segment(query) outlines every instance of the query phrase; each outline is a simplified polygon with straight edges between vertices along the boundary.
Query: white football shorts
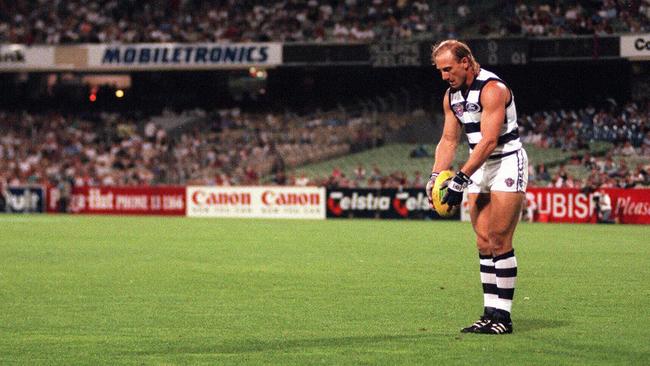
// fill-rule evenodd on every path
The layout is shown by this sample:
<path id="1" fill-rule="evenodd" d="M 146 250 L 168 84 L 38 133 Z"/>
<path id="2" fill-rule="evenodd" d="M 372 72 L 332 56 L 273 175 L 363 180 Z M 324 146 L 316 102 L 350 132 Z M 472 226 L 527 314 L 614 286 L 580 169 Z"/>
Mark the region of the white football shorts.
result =
<path id="1" fill-rule="evenodd" d="M 528 179 L 528 159 L 525 149 L 521 148 L 516 152 L 504 157 L 493 159 L 488 159 L 471 177 L 472 182 L 468 187 L 467 193 L 486 193 L 494 191 L 511 192 L 525 192 L 527 187 Z"/>

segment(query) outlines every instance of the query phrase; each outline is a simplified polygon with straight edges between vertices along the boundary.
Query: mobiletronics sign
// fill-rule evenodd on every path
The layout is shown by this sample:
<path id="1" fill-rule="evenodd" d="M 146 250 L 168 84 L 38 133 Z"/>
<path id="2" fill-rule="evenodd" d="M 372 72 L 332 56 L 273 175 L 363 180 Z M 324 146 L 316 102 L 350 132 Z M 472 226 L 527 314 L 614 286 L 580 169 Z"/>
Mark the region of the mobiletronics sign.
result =
<path id="1" fill-rule="evenodd" d="M 198 69 L 227 69 L 248 68 L 252 66 L 263 67 L 273 67 L 282 64 L 282 43 L 276 43 L 204 44 L 149 43 L 149 44 L 105 45 L 88 45 L 88 69 L 133 70 L 151 70 L 162 69 L 175 70 Z"/>
<path id="2" fill-rule="evenodd" d="M 333 218 L 346 217 L 373 218 L 431 218 L 440 219 L 436 212 L 430 208 L 424 189 L 328 189 L 327 194 L 327 216 Z M 459 214 L 450 219 L 458 220 Z"/>
<path id="3" fill-rule="evenodd" d="M 650 60 L 650 34 L 641 34 L 637 35 L 629 35 L 620 37 L 620 53 L 621 57 L 638 60 Z"/>
<path id="4" fill-rule="evenodd" d="M 273 186 L 263 187 L 225 187 L 203 186 L 188 186 L 186 195 L 187 207 L 187 216 L 194 217 L 223 217 L 246 218 L 286 218 L 325 219 L 325 189 L 316 187 L 277 187 Z"/>

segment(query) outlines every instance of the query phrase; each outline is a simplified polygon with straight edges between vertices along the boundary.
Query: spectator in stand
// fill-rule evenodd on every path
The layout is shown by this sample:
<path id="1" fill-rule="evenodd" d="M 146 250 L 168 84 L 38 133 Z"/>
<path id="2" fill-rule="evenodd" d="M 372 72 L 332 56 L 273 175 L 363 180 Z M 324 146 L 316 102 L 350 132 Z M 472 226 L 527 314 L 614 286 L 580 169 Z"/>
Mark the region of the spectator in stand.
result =
<path id="1" fill-rule="evenodd" d="M 598 223 L 613 223 L 614 221 L 612 217 L 612 204 L 610 195 L 603 189 L 599 189 L 594 193 L 592 197 L 594 201 L 595 205 L 594 207 Z"/>
<path id="2" fill-rule="evenodd" d="M 618 171 L 618 168 L 613 159 L 611 155 L 610 155 L 601 163 L 600 167 L 600 171 L 611 177 L 616 175 Z"/>
<path id="3" fill-rule="evenodd" d="M 622 155 L 628 157 L 637 155 L 636 149 L 632 145 L 630 141 L 631 140 L 625 140 L 623 143 L 618 146 L 617 145 L 614 149 L 614 153 L 617 155 Z"/>
<path id="4" fill-rule="evenodd" d="M 641 150 L 641 154 L 644 155 L 650 155 L 650 130 L 648 130 L 644 137 L 642 141 Z"/>
<path id="5" fill-rule="evenodd" d="M 535 176 L 538 181 L 547 181 L 547 182 L 551 180 L 551 178 L 550 174 L 546 168 L 544 163 L 537 164 Z"/>
<path id="6" fill-rule="evenodd" d="M 582 157 L 581 160 L 581 164 L 587 169 L 591 170 L 591 169 L 596 167 L 596 158 L 593 156 L 587 151 Z"/>
<path id="7" fill-rule="evenodd" d="M 426 182 L 423 176 L 422 175 L 421 171 L 417 170 L 419 171 L 415 171 L 414 177 L 410 184 L 410 187 L 415 188 L 421 189 L 425 187 L 426 186 Z"/>
<path id="8" fill-rule="evenodd" d="M 308 178 L 304 172 L 301 172 L 297 178 L 295 180 L 295 185 L 303 187 L 311 185 L 310 179 Z"/>
<path id="9" fill-rule="evenodd" d="M 377 165 L 374 165 L 372 171 L 372 172 L 368 179 L 368 187 L 377 188 L 381 188 L 382 183 L 383 179 L 383 175 L 380 169 Z"/>
<path id="10" fill-rule="evenodd" d="M 522 220 L 524 220 L 530 222 L 534 222 L 535 220 L 535 215 L 537 212 L 537 205 L 534 198 L 530 200 L 527 196 L 524 202 L 522 213 Z"/>
<path id="11" fill-rule="evenodd" d="M 60 180 L 56 186 L 59 195 L 58 206 L 59 212 L 66 213 L 70 212 L 71 207 L 70 207 L 72 195 L 72 186 L 70 181 L 64 178 Z"/>
<path id="12" fill-rule="evenodd" d="M 4 174 L 0 173 L 0 212 L 6 212 L 7 210 L 7 200 L 8 196 L 7 191 L 8 186 L 7 181 Z"/>
<path id="13" fill-rule="evenodd" d="M 353 172 L 354 180 L 357 186 L 362 185 L 364 181 L 365 183 L 366 177 L 366 171 L 363 165 L 364 164 L 359 163 Z"/>
<path id="14" fill-rule="evenodd" d="M 335 166 L 332 170 L 331 174 L 331 178 L 335 180 L 338 180 L 342 178 L 343 177 L 343 173 L 339 167 L 337 166 Z"/>
<path id="15" fill-rule="evenodd" d="M 646 185 L 650 184 L 650 174 L 648 169 L 644 169 L 643 165 L 640 162 L 635 169 L 632 175 L 632 182 L 636 185 Z"/>

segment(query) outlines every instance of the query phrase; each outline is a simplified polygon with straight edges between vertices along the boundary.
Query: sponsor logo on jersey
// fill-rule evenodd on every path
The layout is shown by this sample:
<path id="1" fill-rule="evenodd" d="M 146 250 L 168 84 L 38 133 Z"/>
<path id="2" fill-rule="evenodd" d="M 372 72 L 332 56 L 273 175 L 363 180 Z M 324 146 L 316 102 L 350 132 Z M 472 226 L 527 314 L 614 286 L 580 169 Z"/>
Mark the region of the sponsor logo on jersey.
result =
<path id="1" fill-rule="evenodd" d="M 464 112 L 464 108 L 463 103 L 457 103 L 452 105 L 452 109 L 457 117 L 459 118 L 463 116 Z"/>
<path id="2" fill-rule="evenodd" d="M 469 112 L 474 113 L 479 112 L 481 108 L 480 107 L 478 104 L 469 102 L 467 104 L 466 102 L 465 109 Z"/>

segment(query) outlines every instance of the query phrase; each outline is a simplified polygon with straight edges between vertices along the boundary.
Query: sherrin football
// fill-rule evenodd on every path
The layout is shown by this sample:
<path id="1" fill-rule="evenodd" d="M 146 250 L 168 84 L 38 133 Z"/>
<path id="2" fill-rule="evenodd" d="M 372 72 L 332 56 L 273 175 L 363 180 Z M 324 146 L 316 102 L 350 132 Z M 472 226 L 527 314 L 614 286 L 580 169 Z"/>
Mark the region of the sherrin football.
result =
<path id="1" fill-rule="evenodd" d="M 449 217 L 454 215 L 458 209 L 458 206 L 453 207 L 450 209 L 449 205 L 440 203 L 446 193 L 448 181 L 452 179 L 455 175 L 454 171 L 449 170 L 445 170 L 440 172 L 433 184 L 431 195 L 434 208 L 438 215 L 442 217 Z"/>

